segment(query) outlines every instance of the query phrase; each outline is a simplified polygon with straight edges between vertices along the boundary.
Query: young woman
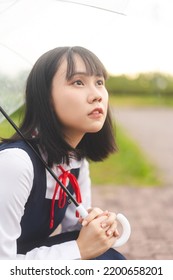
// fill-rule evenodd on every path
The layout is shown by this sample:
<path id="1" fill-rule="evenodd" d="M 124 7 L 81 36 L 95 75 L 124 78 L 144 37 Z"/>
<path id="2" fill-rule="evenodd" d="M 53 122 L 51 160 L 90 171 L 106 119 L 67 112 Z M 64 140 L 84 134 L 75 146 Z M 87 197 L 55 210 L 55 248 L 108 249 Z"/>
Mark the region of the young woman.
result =
<path id="1" fill-rule="evenodd" d="M 115 214 L 98 208 L 91 208 L 91 196 L 88 160 L 100 161 L 116 150 L 116 146 L 113 135 L 112 126 L 108 104 L 108 93 L 105 87 L 106 71 L 99 59 L 90 51 L 81 47 L 60 47 L 49 51 L 41 56 L 35 64 L 28 77 L 26 88 L 25 115 L 20 130 L 67 188 L 88 211 L 88 216 L 83 220 L 77 215 L 74 204 L 69 202 L 65 194 L 29 146 L 16 133 L 12 138 L 3 140 L 0 146 L 0 211 L 1 215 L 0 222 L 0 259 L 7 259 L 125 259 L 122 255 L 111 248 L 118 236 L 116 218 Z M 61 233 L 52 236 L 53 231 L 61 224 Z"/>

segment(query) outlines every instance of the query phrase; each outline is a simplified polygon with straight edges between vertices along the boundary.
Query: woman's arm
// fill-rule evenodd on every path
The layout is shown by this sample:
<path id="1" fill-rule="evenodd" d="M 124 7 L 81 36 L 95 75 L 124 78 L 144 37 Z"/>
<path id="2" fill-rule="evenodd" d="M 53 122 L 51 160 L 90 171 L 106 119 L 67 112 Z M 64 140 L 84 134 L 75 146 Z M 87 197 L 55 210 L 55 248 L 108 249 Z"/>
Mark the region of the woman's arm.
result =
<path id="1" fill-rule="evenodd" d="M 1 215 L 0 222 L 0 259 L 16 258 L 16 253 L 17 249 L 16 245 L 16 241 L 19 237 L 21 233 L 20 221 L 24 213 L 24 207 L 26 203 L 30 193 L 32 187 L 33 181 L 33 168 L 32 163 L 27 153 L 20 149 L 14 148 L 10 148 L 12 149 L 7 149 L 0 152 L 0 211 Z"/>

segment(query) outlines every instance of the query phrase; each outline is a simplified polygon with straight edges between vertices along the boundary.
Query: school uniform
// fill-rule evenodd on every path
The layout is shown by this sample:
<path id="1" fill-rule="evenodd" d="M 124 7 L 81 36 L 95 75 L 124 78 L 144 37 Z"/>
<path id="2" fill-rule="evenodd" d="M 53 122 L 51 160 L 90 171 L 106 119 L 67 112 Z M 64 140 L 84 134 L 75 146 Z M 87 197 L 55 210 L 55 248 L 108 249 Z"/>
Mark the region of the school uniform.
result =
<path id="1" fill-rule="evenodd" d="M 56 181 L 54 179 L 45 168 L 43 164 L 28 145 L 23 141 L 17 141 L 17 142 L 0 145 L 0 211 L 1 215 L 0 220 L 0 259 L 71 259 L 81 259 L 80 252 L 76 241 L 81 227 L 76 216 L 75 206 L 64 196 L 60 188 L 57 189 Z M 84 159 L 80 161 L 70 158 L 70 165 L 62 164 L 61 168 L 54 164 L 52 168 L 58 178 L 66 181 L 68 190 L 74 195 L 76 195 L 73 185 L 70 181 L 68 176 L 64 179 L 64 176 L 70 174 L 63 171 L 69 172 L 77 178 L 80 188 L 80 194 L 82 198 L 82 204 L 87 210 L 91 205 L 91 187 L 89 173 L 88 162 Z M 113 249 L 112 249 L 95 259 L 125 259 L 122 255 Z M 61 226 L 61 233 L 54 236 L 49 237 L 60 224 Z M 39 152 L 38 148 L 35 145 L 35 149 Z"/>

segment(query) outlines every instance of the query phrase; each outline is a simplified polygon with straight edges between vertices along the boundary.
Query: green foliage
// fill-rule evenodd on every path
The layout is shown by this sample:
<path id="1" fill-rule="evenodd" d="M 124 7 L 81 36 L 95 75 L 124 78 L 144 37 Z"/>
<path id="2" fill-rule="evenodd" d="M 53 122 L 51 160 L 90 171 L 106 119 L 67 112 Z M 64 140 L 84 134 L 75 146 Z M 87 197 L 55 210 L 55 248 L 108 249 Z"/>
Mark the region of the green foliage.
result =
<path id="1" fill-rule="evenodd" d="M 15 131 L 11 125 L 9 124 L 7 120 L 5 120 L 1 123 L 0 124 L 0 139 L 3 138 L 7 138 L 11 136 L 11 135 L 15 133 Z M 23 111 L 23 107 L 22 107 L 16 111 L 16 112 L 11 115 L 11 117 L 14 122 L 17 126 L 19 125 L 21 120 L 22 120 Z"/>
<path id="2" fill-rule="evenodd" d="M 169 75 L 158 73 L 141 73 L 133 77 L 128 76 L 124 75 L 118 76 L 110 76 L 106 83 L 106 86 L 110 94 L 117 95 L 115 94 L 124 95 L 131 95 L 154 96 L 161 97 L 159 96 L 173 97 L 173 77 Z"/>
<path id="3" fill-rule="evenodd" d="M 109 101 L 111 106 L 117 107 L 115 106 L 128 107 L 162 107 L 173 107 L 173 97 L 169 97 L 163 96 L 164 95 L 158 97 L 149 95 L 130 95 L 126 94 L 126 95 L 117 94 L 115 95 L 110 95 Z"/>
<path id="4" fill-rule="evenodd" d="M 118 153 L 113 154 L 107 159 L 103 162 L 95 163 L 90 163 L 90 171 L 93 184 L 110 184 L 117 185 L 138 186 L 138 187 L 145 186 L 158 186 L 162 184 L 158 178 L 157 173 L 155 167 L 151 165 L 145 155 L 141 151 L 137 145 L 130 139 L 120 127 L 118 126 L 116 136 L 117 134 L 117 142 L 119 149 Z"/>
<path id="5" fill-rule="evenodd" d="M 1 105 L 5 111 L 9 114 L 11 114 L 14 112 L 24 104 L 24 90 L 26 79 L 28 73 L 27 71 L 23 71 L 14 76 L 10 76 L 3 74 L 0 71 L 0 101 Z M 1 114 L 0 116 L 0 123 L 1 121 Z"/>

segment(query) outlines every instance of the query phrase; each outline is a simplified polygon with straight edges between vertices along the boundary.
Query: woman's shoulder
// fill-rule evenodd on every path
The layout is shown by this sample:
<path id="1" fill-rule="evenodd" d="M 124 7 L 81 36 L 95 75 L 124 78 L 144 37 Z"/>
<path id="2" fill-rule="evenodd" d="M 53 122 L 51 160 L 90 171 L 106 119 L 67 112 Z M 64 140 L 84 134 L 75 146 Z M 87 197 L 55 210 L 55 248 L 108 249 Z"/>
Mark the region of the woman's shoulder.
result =
<path id="1" fill-rule="evenodd" d="M 19 171 L 26 169 L 32 173 L 33 171 L 33 165 L 30 157 L 27 151 L 27 150 L 24 149 L 24 145 L 21 140 L 21 142 L 5 143 L 0 144 L 0 166 L 3 168 L 7 167 L 16 171 L 17 173 L 17 170 L 21 170 Z"/>

